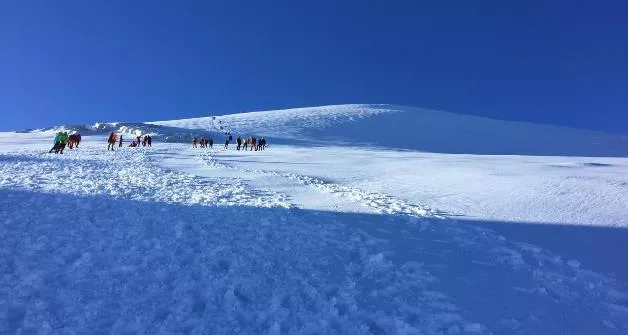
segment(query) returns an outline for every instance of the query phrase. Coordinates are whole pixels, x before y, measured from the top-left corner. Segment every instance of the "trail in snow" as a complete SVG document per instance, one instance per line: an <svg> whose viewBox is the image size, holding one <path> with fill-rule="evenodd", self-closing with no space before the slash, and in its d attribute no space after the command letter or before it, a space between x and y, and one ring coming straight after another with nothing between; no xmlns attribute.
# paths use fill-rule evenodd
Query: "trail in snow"
<svg viewBox="0 0 628 335"><path fill-rule="evenodd" d="M305 176L292 173L283 173L272 171L239 168L220 163L214 160L211 152L205 152L200 156L203 161L210 166L214 167L235 169L245 174L261 174L267 176L274 176L288 179L304 185L309 186L319 191L336 195L367 206L372 209L377 213L392 214L390 215L400 214L416 216L437 216L429 210L420 206L411 204L388 195L370 192L351 187L328 182L309 176Z"/></svg>

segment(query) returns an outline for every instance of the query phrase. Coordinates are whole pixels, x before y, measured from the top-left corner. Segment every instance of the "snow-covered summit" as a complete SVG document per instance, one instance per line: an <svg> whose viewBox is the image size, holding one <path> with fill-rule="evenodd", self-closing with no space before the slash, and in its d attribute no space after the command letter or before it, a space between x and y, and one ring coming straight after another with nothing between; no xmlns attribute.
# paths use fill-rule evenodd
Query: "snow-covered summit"
<svg viewBox="0 0 628 335"><path fill-rule="evenodd" d="M382 147L452 153L591 156L628 156L628 136L612 135L599 132L561 127L499 120L412 107L393 105L335 105L328 106L245 113L170 121L152 122L152 124L188 129L219 130L219 126L238 134L265 136L282 141L301 141L358 145L368 144Z"/></svg>

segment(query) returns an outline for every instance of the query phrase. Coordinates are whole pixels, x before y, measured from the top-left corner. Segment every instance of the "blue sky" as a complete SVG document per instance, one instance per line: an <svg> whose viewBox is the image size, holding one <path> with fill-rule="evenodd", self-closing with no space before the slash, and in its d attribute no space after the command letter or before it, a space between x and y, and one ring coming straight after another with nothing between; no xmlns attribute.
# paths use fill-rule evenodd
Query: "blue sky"
<svg viewBox="0 0 628 335"><path fill-rule="evenodd" d="M349 103L394 103L498 118L628 133L628 1L352 1L249 1L227 0L207 1L71 0L57 1L9 0L0 3L0 131L73 123L78 124L100 121L140 121L184 118L255 110Z"/></svg>

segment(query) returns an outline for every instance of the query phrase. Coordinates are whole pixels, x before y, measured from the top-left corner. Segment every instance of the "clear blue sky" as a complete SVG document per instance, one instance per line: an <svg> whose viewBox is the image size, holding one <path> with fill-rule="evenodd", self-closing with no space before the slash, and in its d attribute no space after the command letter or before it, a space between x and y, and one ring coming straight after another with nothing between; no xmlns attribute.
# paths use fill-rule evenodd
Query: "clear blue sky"
<svg viewBox="0 0 628 335"><path fill-rule="evenodd" d="M628 1L528 1L381 1L371 0L273 1L203 0L197 1L79 0L0 0L0 130L13 130L71 123L80 124L101 121L140 121L181 118L266 109L349 103L394 103L507 119L628 133Z"/></svg>

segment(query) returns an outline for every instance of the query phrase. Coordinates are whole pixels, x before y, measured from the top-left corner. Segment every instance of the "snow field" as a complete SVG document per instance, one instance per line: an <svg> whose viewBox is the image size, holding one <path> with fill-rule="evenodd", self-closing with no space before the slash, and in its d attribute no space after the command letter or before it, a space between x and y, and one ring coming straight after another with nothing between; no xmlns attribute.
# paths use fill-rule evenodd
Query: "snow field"
<svg viewBox="0 0 628 335"><path fill-rule="evenodd" d="M512 241L492 231L441 218L428 209L398 199L308 176L250 169L238 173L269 175L311 188L311 196L366 203L367 211L355 212L304 209L269 184L260 189L253 178L236 178L218 173L211 177L183 172L190 166L207 166L211 171L236 169L219 163L221 152L190 151L177 144L158 144L154 147L105 152L103 144L89 138L79 149L62 155L42 154L36 145L0 155L0 197L2 275L0 289L0 333L41 332L55 334L89 333L294 334L403 334L528 333L622 334L626 329L627 312L623 284L541 248Z"/></svg>

